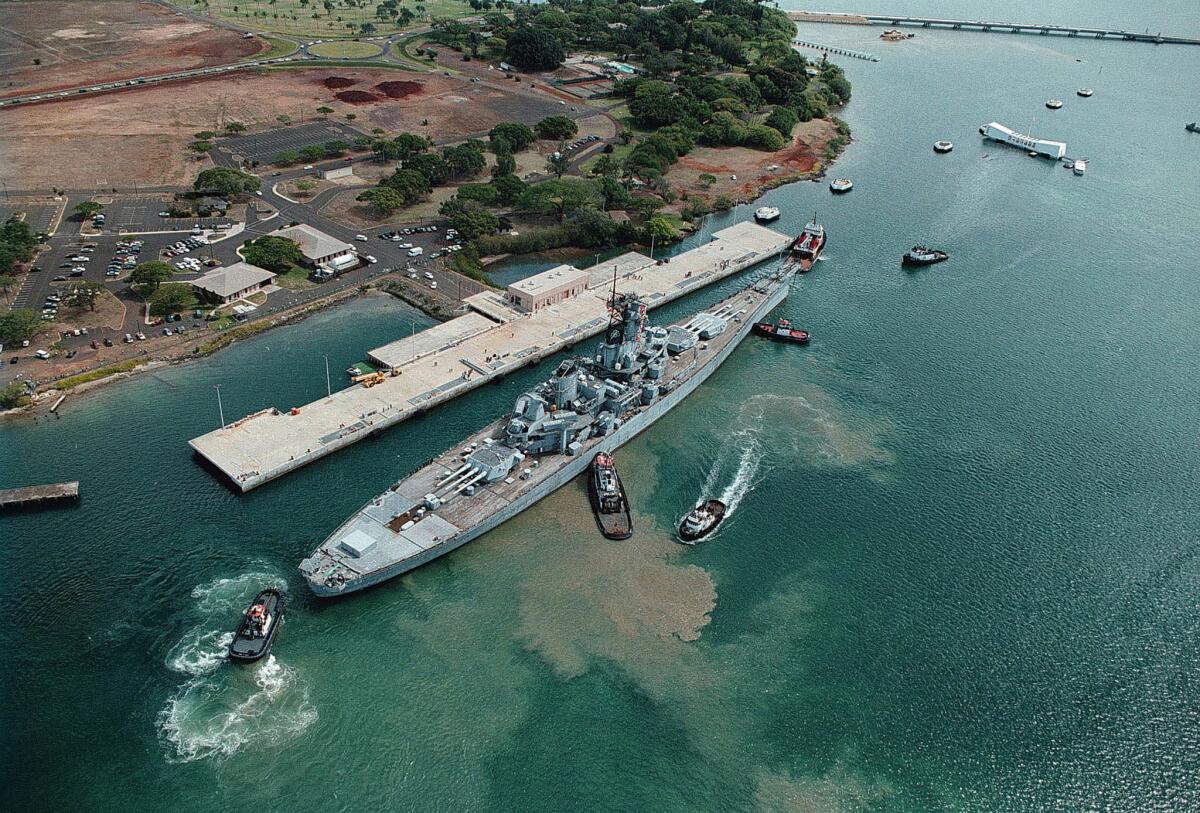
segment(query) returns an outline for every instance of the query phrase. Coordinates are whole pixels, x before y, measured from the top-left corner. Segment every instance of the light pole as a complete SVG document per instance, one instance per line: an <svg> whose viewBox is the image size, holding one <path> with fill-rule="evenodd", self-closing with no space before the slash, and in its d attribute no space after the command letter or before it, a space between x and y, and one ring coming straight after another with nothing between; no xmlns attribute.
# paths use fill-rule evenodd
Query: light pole
<svg viewBox="0 0 1200 813"><path fill-rule="evenodd" d="M223 413L223 408L221 400L220 391L220 385L215 385L217 397L221 427L224 428L225 424Z"/></svg>
<svg viewBox="0 0 1200 813"><path fill-rule="evenodd" d="M411 359L415 361L415 320L411 320L412 331L410 339L410 343Z"/></svg>
<svg viewBox="0 0 1200 813"><path fill-rule="evenodd" d="M331 388L329 366L329 362L328 355L326 354L324 355L325 365L325 374L327 386L327 396L331 397Z"/></svg>

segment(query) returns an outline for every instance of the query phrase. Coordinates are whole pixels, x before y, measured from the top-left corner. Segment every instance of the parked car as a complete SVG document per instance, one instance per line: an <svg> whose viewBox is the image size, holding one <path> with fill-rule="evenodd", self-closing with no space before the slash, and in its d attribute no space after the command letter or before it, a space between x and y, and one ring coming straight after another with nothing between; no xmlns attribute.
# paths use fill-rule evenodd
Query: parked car
<svg viewBox="0 0 1200 813"><path fill-rule="evenodd" d="M368 238L365 234L356 234L354 240L362 242L367 242Z"/></svg>
<svg viewBox="0 0 1200 813"><path fill-rule="evenodd" d="M407 255L411 257L415 257L420 256L424 253L422 247L417 246L412 248L408 250Z"/></svg>
<svg viewBox="0 0 1200 813"><path fill-rule="evenodd" d="M50 358L50 354L44 349L40 349L35 352L35 356L40 359L45 360Z"/></svg>

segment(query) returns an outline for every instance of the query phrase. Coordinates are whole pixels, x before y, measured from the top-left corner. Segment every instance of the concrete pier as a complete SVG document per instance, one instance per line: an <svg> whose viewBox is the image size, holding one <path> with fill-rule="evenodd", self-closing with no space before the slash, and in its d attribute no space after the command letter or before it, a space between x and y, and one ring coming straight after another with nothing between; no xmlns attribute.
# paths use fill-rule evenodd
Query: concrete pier
<svg viewBox="0 0 1200 813"><path fill-rule="evenodd" d="M785 252L792 238L748 221L714 233L712 241L660 264L632 251L593 268L589 290L531 313L521 312L498 291L486 291L466 300L473 312L370 351L370 358L389 372L383 381L371 387L356 385L295 409L268 407L188 442L192 448L244 492L481 385L529 365L602 331L608 322L607 304L615 268L619 290L638 293L651 309Z"/></svg>
<svg viewBox="0 0 1200 813"><path fill-rule="evenodd" d="M77 500L79 496L79 481L59 483L0 490L0 511L32 509L51 504Z"/></svg>

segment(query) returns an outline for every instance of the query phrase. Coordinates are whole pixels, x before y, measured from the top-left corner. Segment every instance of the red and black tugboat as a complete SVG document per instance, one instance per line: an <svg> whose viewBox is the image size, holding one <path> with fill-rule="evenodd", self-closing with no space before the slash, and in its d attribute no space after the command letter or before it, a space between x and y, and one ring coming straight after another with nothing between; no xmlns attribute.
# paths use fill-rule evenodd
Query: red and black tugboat
<svg viewBox="0 0 1200 813"><path fill-rule="evenodd" d="M799 264L801 274L809 271L817 260L826 243L826 234L824 228L816 222L815 218L806 225L803 231L794 241L791 248L791 259Z"/></svg>
<svg viewBox="0 0 1200 813"><path fill-rule="evenodd" d="M269 588L260 592L248 609L229 649L230 660L248 662L255 661L266 655L272 644L282 620L284 608L284 596L280 590Z"/></svg>
<svg viewBox="0 0 1200 813"><path fill-rule="evenodd" d="M806 331L792 328L789 320L781 320L777 323L763 322L755 323L752 329L755 334L779 341L801 344L808 344L811 335Z"/></svg>
<svg viewBox="0 0 1200 813"><path fill-rule="evenodd" d="M600 531L607 539L618 540L628 539L633 534L633 526L625 491L616 470L612 455L601 451L594 457L589 472L589 498Z"/></svg>

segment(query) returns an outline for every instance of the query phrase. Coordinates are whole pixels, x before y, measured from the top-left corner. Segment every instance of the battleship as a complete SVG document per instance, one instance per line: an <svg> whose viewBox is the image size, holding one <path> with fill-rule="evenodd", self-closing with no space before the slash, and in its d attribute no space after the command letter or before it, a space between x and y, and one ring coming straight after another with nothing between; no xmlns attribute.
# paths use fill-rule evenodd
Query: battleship
<svg viewBox="0 0 1200 813"><path fill-rule="evenodd" d="M582 473L596 454L613 452L676 406L726 360L752 328L787 296L796 265L787 264L755 280L707 312L667 328L646 324L646 304L635 294L615 292L609 298L609 323L593 355L564 359L547 381L518 396L512 411L388 488L338 527L298 568L316 596L333 597L374 586L448 553L507 521Z"/></svg>

